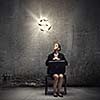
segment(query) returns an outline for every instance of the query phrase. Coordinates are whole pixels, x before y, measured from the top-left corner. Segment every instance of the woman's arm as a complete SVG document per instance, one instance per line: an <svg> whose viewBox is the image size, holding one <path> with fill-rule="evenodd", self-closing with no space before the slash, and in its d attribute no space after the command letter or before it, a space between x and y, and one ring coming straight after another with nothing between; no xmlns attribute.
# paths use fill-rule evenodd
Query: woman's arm
<svg viewBox="0 0 100 100"><path fill-rule="evenodd" d="M50 60L52 60L51 54L49 55L48 56L48 57L45 63L46 66L48 66Z"/></svg>
<svg viewBox="0 0 100 100"><path fill-rule="evenodd" d="M62 60L66 61L65 62L65 65L68 65L68 62L65 57L63 53L62 56Z"/></svg>

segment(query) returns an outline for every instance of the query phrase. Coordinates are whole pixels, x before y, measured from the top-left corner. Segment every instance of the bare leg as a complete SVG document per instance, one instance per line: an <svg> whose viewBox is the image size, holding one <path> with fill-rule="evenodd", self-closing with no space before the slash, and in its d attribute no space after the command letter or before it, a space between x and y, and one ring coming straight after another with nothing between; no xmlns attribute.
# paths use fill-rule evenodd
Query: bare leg
<svg viewBox="0 0 100 100"><path fill-rule="evenodd" d="M54 80L53 89L54 89L54 93L57 92L58 79L59 78L58 74L54 74L53 76Z"/></svg>
<svg viewBox="0 0 100 100"><path fill-rule="evenodd" d="M63 74L59 74L59 78L58 85L58 93L60 93L61 87L62 89L63 79Z"/></svg>

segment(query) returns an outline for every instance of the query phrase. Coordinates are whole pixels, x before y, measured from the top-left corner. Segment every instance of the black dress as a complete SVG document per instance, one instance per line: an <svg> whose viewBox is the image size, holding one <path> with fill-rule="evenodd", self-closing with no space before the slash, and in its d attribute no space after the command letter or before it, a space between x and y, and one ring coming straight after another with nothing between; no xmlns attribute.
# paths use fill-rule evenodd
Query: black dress
<svg viewBox="0 0 100 100"><path fill-rule="evenodd" d="M59 66L59 64L51 65L51 64L49 64L50 61L53 61L53 58L54 58L54 52L48 55L48 57L45 64L46 64L46 66L49 66L47 67L47 72L48 74L64 74L65 73L65 70L66 68L64 67L69 64L68 63L65 57L64 54L61 53L59 53L58 58L60 58L60 61L62 61L62 60L64 61L64 65L63 66ZM62 69L64 69L62 70ZM58 66L59 66L59 67Z"/></svg>

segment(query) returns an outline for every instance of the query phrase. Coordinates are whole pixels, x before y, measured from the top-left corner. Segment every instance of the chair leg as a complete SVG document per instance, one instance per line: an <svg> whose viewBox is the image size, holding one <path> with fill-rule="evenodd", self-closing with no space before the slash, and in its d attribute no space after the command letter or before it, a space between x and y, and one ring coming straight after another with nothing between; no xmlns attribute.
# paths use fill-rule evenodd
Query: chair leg
<svg viewBox="0 0 100 100"><path fill-rule="evenodd" d="M47 77L45 77L45 95L47 95L48 88L47 81Z"/></svg>
<svg viewBox="0 0 100 100"><path fill-rule="evenodd" d="M67 88L65 84L64 89L64 93L66 96L67 92Z"/></svg>
<svg viewBox="0 0 100 100"><path fill-rule="evenodd" d="M64 93L66 96L67 92L67 87L66 76L65 77L64 88Z"/></svg>

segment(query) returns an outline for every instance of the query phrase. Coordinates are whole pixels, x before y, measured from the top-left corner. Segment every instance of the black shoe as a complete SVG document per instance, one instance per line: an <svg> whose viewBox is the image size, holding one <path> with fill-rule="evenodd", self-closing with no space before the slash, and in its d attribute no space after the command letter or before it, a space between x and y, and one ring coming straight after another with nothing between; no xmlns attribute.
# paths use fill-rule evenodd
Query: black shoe
<svg viewBox="0 0 100 100"><path fill-rule="evenodd" d="M58 97L57 93L53 93L54 98L55 97Z"/></svg>
<svg viewBox="0 0 100 100"><path fill-rule="evenodd" d="M58 93L59 98L60 97L63 97L63 94L62 93Z"/></svg>

